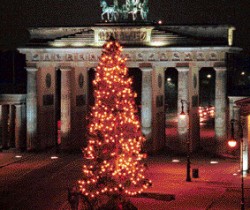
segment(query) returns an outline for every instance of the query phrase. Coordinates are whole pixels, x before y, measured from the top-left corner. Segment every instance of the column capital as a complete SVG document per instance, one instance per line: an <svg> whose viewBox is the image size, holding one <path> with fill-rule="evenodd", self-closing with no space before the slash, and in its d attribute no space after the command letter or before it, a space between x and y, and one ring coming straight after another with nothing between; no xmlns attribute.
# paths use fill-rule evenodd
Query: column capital
<svg viewBox="0 0 250 210"><path fill-rule="evenodd" d="M38 70L38 68L36 67L25 67L26 69L26 71L31 72L37 72Z"/></svg>
<svg viewBox="0 0 250 210"><path fill-rule="evenodd" d="M64 67L60 67L58 68L62 71L71 71L72 69L72 67L66 66Z"/></svg>
<svg viewBox="0 0 250 210"><path fill-rule="evenodd" d="M240 107L236 105L233 105L233 110L240 110Z"/></svg>
<svg viewBox="0 0 250 210"><path fill-rule="evenodd" d="M150 72L154 69L151 67L140 67L141 71L144 72Z"/></svg>
<svg viewBox="0 0 250 210"><path fill-rule="evenodd" d="M56 63L52 63L51 61L51 63L45 62L39 62L35 64L37 65L36 66L39 68L57 68L57 67Z"/></svg>
<svg viewBox="0 0 250 210"><path fill-rule="evenodd" d="M14 106L20 108L18 107L22 107L26 104L21 104L23 103L19 104L14 104Z"/></svg>
<svg viewBox="0 0 250 210"><path fill-rule="evenodd" d="M179 66L181 67L176 67L177 71L180 72L185 72L189 71L189 66Z"/></svg>
<svg viewBox="0 0 250 210"><path fill-rule="evenodd" d="M225 67L213 67L216 72L221 71L226 71L228 69Z"/></svg>

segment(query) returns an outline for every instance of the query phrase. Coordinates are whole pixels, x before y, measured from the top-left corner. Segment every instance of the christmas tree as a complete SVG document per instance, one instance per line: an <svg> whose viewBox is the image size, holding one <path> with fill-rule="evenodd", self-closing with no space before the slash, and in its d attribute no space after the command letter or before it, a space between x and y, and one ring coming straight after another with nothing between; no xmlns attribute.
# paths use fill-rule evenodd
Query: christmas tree
<svg viewBox="0 0 250 210"><path fill-rule="evenodd" d="M142 161L147 156L141 153L141 148L145 139L142 134L139 119L136 114L137 110L135 106L135 100L136 94L132 90L132 80L128 75L128 69L125 63L127 59L121 57L122 48L117 41L112 38L104 44L100 61L96 69L95 79L93 80L95 104L91 109L89 120L88 133L89 138L87 147L83 150L84 156L87 160L87 164L83 165L83 180L78 181L81 193L91 199L101 195L136 195L149 187L151 182L144 176L145 166Z"/></svg>

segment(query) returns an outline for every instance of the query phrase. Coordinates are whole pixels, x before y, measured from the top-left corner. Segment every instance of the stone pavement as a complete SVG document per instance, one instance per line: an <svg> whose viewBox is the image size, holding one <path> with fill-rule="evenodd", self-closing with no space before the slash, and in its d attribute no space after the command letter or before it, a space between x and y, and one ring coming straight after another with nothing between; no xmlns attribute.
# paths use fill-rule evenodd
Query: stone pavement
<svg viewBox="0 0 250 210"><path fill-rule="evenodd" d="M201 210L203 209L234 210L240 209L241 193L241 181L239 171L239 159L223 159L195 156L191 156L191 167L199 169L199 178L192 178L192 182L186 182L186 161L185 157L172 157L169 155L159 155L150 157L147 160L148 169L146 176L152 180L153 184L151 188L146 192L163 195L175 195L175 200L168 201L149 198L130 198L133 203L137 206L139 210L173 210ZM33 159L38 160L46 158L48 159L55 153L51 152L37 154L33 153L19 153L11 150L0 152L0 172L12 164L16 163L20 159L15 155L21 155L22 162L19 164L25 163L25 159L29 160ZM250 209L250 177L244 177L245 189L245 209ZM78 161L79 164L75 164L76 168L81 164L81 155L71 154L66 156L60 155L61 160L68 158ZM67 192L65 187L65 194L63 191L62 202L63 204L57 209L67 209ZM67 169L62 168L60 173L68 173ZM76 180L69 174L72 178L69 180L72 184ZM51 164L49 160L45 164Z"/></svg>

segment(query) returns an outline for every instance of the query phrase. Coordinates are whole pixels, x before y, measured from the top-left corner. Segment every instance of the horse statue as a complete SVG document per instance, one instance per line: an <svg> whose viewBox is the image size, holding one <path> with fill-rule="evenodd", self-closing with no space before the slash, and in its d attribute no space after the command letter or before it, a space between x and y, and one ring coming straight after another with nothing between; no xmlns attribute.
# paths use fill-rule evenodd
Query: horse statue
<svg viewBox="0 0 250 210"><path fill-rule="evenodd" d="M127 20L128 19L128 15L129 9L126 4L123 4L119 10L119 18L120 16L122 20Z"/></svg>
<svg viewBox="0 0 250 210"><path fill-rule="evenodd" d="M128 14L131 14L132 16L133 21L135 21L137 18L137 14L139 11L139 6L138 8L140 1L141 0L127 0L126 3L128 6L129 10Z"/></svg>
<svg viewBox="0 0 250 210"><path fill-rule="evenodd" d="M147 14L148 16L149 9L147 5L148 4L148 0L144 0L141 4L140 2L138 6L142 20L147 21Z"/></svg>
<svg viewBox="0 0 250 210"><path fill-rule="evenodd" d="M107 17L107 19L110 23L111 22L114 20L115 22L118 18L119 14L116 7L119 5L109 6L108 6L106 1L105 0L101 0L100 3L100 5L102 9L101 19L104 20L104 16L106 13Z"/></svg>

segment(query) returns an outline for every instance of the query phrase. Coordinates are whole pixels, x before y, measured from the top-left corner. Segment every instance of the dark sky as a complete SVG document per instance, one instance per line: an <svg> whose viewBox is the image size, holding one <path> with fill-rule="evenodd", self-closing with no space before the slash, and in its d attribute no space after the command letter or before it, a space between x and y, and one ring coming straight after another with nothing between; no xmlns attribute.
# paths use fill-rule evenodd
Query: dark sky
<svg viewBox="0 0 250 210"><path fill-rule="evenodd" d="M28 38L27 27L46 26L82 26L96 23L100 21L101 8L99 7L100 1L98 0L46 0L0 0L0 48L21 46ZM225 24L234 25L236 28L235 41L235 45L243 48L250 54L250 0L162 0L149 0L149 20L157 20L162 19L167 24ZM112 0L108 0L108 4L112 4ZM123 2L126 0L119 0L119 2Z"/></svg>

